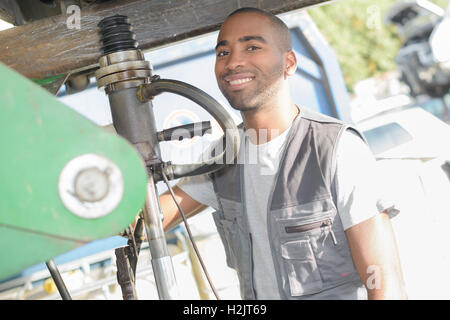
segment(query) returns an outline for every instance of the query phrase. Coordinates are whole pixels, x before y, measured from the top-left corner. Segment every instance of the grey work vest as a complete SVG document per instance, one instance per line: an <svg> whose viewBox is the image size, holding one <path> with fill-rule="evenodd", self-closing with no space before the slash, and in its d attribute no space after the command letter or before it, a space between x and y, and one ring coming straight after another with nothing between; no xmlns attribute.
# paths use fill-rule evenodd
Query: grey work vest
<svg viewBox="0 0 450 320"><path fill-rule="evenodd" d="M335 163L335 147L343 131L352 128L333 118L301 108L301 116L295 120L289 132L278 170L268 203L267 215L267 226L273 261L281 299L296 299L311 298L315 294L351 282L361 282L354 266L342 224L333 199L331 186ZM245 205L245 192L243 174L244 164L237 163L230 165L210 175L214 186L220 209L213 215L220 236L225 248L228 266L236 270L240 282L241 298L246 299L257 299L253 284L252 237L249 229Z"/></svg>

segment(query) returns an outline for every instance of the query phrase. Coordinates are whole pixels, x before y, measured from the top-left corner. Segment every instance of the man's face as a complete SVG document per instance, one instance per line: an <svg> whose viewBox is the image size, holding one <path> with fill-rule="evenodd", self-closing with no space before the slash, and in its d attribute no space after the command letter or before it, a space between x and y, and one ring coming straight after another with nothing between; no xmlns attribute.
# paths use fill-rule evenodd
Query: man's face
<svg viewBox="0 0 450 320"><path fill-rule="evenodd" d="M239 13L226 20L219 33L216 50L215 73L219 88L233 108L242 111L255 110L268 101L277 94L284 77L285 61L284 54L279 47L274 28L267 17L256 13Z"/></svg>

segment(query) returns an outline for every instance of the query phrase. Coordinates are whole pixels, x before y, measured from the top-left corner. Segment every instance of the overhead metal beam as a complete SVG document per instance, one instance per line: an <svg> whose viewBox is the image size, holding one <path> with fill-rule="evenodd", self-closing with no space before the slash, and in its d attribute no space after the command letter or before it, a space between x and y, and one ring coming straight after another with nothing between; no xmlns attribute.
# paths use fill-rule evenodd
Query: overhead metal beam
<svg viewBox="0 0 450 320"><path fill-rule="evenodd" d="M81 10L79 29L69 28L74 26L67 22L74 14L61 15L44 19L28 24L16 27L0 32L0 61L25 76L37 80L47 79L97 68L100 55L100 38L97 25L104 17L119 14L128 16L135 32L141 50L146 51L171 43L183 40L217 30L228 14L237 8L250 6L264 9L276 14L282 13L323 3L330 0L193 0L153 0L149 1L137 0L112 0Z"/></svg>

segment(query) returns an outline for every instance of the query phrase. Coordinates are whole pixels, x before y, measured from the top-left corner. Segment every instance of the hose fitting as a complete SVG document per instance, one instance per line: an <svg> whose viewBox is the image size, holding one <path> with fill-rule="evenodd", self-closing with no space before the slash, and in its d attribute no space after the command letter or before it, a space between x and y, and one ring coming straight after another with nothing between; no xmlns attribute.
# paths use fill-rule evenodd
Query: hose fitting
<svg viewBox="0 0 450 320"><path fill-rule="evenodd" d="M146 62L143 54L138 48L138 43L135 39L136 37L129 22L128 17L119 14L102 19L99 24L102 47L102 55L99 60L100 67L95 74L97 81L97 88L104 88L107 94L116 91L129 88L137 87L143 84L149 83L152 75L152 66L147 60Z"/></svg>

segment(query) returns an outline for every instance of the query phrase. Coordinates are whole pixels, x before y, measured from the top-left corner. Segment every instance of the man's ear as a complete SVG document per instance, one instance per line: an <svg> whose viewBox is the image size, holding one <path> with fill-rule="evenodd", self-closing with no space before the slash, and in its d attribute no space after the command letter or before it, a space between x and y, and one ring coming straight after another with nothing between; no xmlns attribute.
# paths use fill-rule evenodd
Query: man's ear
<svg viewBox="0 0 450 320"><path fill-rule="evenodd" d="M294 52L292 50L286 53L286 64L285 75L288 76L292 76L295 72L297 68L297 60Z"/></svg>

